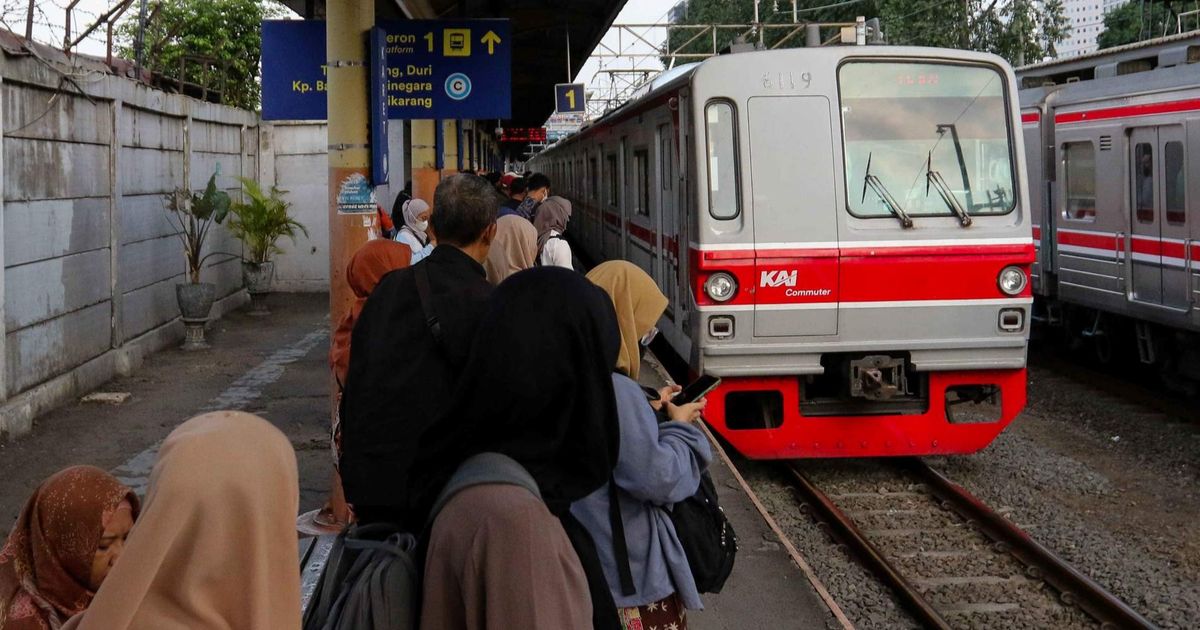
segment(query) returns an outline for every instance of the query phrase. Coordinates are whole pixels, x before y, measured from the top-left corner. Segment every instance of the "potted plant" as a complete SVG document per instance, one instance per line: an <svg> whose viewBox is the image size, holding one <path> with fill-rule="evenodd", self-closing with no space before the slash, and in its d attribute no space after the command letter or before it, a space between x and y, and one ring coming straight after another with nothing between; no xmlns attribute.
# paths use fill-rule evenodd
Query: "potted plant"
<svg viewBox="0 0 1200 630"><path fill-rule="evenodd" d="M176 294L186 332L183 350L194 350L207 348L204 328L215 300L216 289L215 284L200 282L201 269L206 260L217 253L203 254L204 244L212 225L221 223L229 213L231 201L229 195L216 187L216 172L210 178L204 191L200 194L184 188L177 189L167 196L167 217L178 230L176 234L183 246L188 273L188 282L176 284Z"/></svg>
<svg viewBox="0 0 1200 630"><path fill-rule="evenodd" d="M245 200L233 203L231 210L234 216L230 219L229 230L244 243L246 250L243 256L243 278L252 302L252 314L264 315L268 313L265 300L271 290L275 269L273 256L284 251L276 244L281 237L289 237L294 243L298 231L308 237L307 229L289 214L291 203L282 198L285 192L273 185L265 192L259 182L246 178L238 178L242 184Z"/></svg>

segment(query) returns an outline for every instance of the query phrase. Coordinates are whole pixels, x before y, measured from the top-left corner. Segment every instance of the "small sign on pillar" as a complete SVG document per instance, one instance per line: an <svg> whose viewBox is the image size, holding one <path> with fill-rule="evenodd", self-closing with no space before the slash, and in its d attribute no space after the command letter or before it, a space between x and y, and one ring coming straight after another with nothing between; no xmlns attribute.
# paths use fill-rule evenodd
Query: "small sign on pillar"
<svg viewBox="0 0 1200 630"><path fill-rule="evenodd" d="M371 181L374 186L387 185L389 181L388 111L388 93L386 87L388 76L387 55L385 45L387 34L381 27L377 26L370 29L368 54L370 69L370 109Z"/></svg>
<svg viewBox="0 0 1200 630"><path fill-rule="evenodd" d="M556 112L561 114L564 113L578 113L586 111L584 84L573 83L575 84L556 84L555 91Z"/></svg>

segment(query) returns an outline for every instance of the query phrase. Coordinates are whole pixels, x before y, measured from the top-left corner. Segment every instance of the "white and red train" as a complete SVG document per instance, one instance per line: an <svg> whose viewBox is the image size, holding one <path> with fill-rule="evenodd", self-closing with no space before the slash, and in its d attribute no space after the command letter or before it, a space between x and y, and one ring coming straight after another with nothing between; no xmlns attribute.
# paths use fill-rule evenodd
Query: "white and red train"
<svg viewBox="0 0 1200 630"><path fill-rule="evenodd" d="M892 456L974 452L990 443L1026 404L1026 354L1033 293L1028 280L1035 257L1015 77L1006 63L992 55L941 49L860 46L752 52L721 56L664 73L626 104L531 159L528 167L551 174L555 192L571 199L576 210L568 232L594 259L624 258L651 273L670 300L661 333L692 370L722 377L705 418L743 454L753 458Z"/></svg>
<svg viewBox="0 0 1200 630"><path fill-rule="evenodd" d="M1022 120L1029 172L1041 185L1030 198L1039 257L1032 276L1039 317L1066 328L1075 338L1089 342L1099 359L1158 365L1165 374L1194 382L1200 379L1200 295L1196 283L1200 254L1200 76L1200 36L1194 33L1107 51L1085 58L1024 68L1022 82L1033 86L1021 91Z"/></svg>

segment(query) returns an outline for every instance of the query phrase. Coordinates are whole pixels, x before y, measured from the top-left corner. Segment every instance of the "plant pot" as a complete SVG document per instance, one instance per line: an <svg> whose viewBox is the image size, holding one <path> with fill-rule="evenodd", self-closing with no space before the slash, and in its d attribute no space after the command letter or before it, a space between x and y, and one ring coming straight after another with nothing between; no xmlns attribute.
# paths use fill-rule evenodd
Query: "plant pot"
<svg viewBox="0 0 1200 630"><path fill-rule="evenodd" d="M270 261L261 263L247 262L243 261L242 266L244 283L251 300L251 306L250 315L268 315L269 311L266 304L266 298L271 292L275 268L274 262Z"/></svg>
<svg viewBox="0 0 1200 630"><path fill-rule="evenodd" d="M209 348L205 338L205 325L209 317L216 294L216 286L211 283L181 283L176 285L177 300L185 327L185 340L181 348L189 351Z"/></svg>

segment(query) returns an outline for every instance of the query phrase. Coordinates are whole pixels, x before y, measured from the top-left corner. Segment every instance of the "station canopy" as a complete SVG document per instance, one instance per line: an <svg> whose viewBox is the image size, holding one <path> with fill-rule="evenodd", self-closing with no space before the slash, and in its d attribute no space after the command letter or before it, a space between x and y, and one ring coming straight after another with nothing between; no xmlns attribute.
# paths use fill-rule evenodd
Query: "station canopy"
<svg viewBox="0 0 1200 630"><path fill-rule="evenodd" d="M505 121L513 126L538 127L554 112L554 84L571 82L625 4L623 0L375 0L376 20L505 18L510 19L514 38L513 51L512 121ZM285 0L284 4L306 19L324 19L326 0ZM570 75L567 71L567 41L570 45Z"/></svg>

